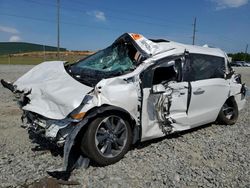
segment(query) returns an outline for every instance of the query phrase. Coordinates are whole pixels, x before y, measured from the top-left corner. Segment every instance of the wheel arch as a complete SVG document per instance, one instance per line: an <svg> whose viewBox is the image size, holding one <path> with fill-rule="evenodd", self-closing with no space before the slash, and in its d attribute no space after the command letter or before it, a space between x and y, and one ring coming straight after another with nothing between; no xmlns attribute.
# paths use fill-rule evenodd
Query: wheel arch
<svg viewBox="0 0 250 188"><path fill-rule="evenodd" d="M228 96L222 104L221 109L222 107L225 103L226 103L230 101L234 101L233 100L235 101L235 96L233 95L228 95Z"/></svg>
<svg viewBox="0 0 250 188"><path fill-rule="evenodd" d="M107 106L106 104L99 107L95 107L89 110L83 120L83 124L82 122L79 123L81 127L78 131L75 137L75 141L78 142L81 138L88 127L90 123L96 116L100 116L108 112L113 112L118 113L126 119L131 127L133 135L133 144L137 142L140 138L139 132L140 133L139 128L140 130L139 126L136 125L136 123L135 119L131 116L129 112L122 108L116 106L108 105ZM84 120L87 120L87 122L85 121Z"/></svg>
<svg viewBox="0 0 250 188"><path fill-rule="evenodd" d="M134 118L125 110L119 107L108 105L103 105L99 107L95 107L89 110L86 115L81 122L74 126L74 128L70 134L66 137L65 145L64 146L64 169L66 169L66 171L71 171L75 168L81 164L81 165L88 166L89 161L87 156L84 156L80 157L81 153L79 148L81 143L82 136L84 135L84 131L86 131L86 129L91 121L98 115L102 114L105 112L111 112L113 111L121 113L122 115L126 117L129 122L132 129L132 133L133 137L132 144L134 144L138 141L140 140L140 127L136 126L136 122ZM87 159L88 160L83 160L83 159Z"/></svg>
<svg viewBox="0 0 250 188"><path fill-rule="evenodd" d="M232 95L228 97L223 104L224 105L226 103L232 104L236 104L236 105L238 109L238 106L234 95Z"/></svg>
<svg viewBox="0 0 250 188"><path fill-rule="evenodd" d="M236 96L232 95L230 96L226 99L225 103L228 102L230 102L235 101L235 97Z"/></svg>
<svg viewBox="0 0 250 188"><path fill-rule="evenodd" d="M229 102L230 104L235 103L236 103L237 106L237 103L235 99L235 97L236 96L232 95L227 98L226 99L222 105L221 108L222 108L224 104Z"/></svg>
<svg viewBox="0 0 250 188"><path fill-rule="evenodd" d="M216 122L222 124L228 125L232 125L235 124L238 118L239 111L237 101L236 103L235 96L233 95L229 97L228 97L221 108L221 109L217 117ZM223 108L226 103L228 106L233 108L234 109L233 112L233 118L230 117L230 119L226 118L226 117L223 111Z"/></svg>

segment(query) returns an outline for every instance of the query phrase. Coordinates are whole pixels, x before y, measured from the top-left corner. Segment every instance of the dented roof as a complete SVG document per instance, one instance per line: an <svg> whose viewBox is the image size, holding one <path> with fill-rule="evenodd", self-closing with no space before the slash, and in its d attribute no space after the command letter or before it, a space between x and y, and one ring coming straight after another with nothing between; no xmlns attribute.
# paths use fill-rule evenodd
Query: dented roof
<svg viewBox="0 0 250 188"><path fill-rule="evenodd" d="M148 57L157 55L165 52L168 51L176 49L176 50L187 51L191 53L196 53L212 55L223 57L225 57L225 53L221 50L218 48L203 47L201 46L184 44L176 42L171 41L159 40L157 40L161 42L153 42L153 41L146 38L142 35L141 34L127 33L134 41L140 48L144 53L148 55Z"/></svg>

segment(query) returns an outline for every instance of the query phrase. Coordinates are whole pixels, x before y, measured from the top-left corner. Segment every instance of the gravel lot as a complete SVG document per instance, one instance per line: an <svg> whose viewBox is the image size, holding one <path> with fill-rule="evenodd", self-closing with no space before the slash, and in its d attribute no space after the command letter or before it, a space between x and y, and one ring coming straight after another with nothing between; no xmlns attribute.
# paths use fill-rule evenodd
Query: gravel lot
<svg viewBox="0 0 250 188"><path fill-rule="evenodd" d="M99 167L91 166L87 169L79 169L74 171L70 179L78 181L81 184L73 187L179 187L250 187L250 104L248 100L245 110L241 111L237 124L230 126L217 125L213 124L178 135L143 143L128 152L124 158L116 164L105 167ZM36 181L47 176L46 170L50 170L58 168L62 166L62 157L53 155L49 150L33 151L37 145L29 140L26 130L20 127L21 123L20 117L21 113L16 104L11 93L0 85L0 187L26 187ZM33 66L4 65L0 65L0 78L13 81ZM236 70L243 75L243 81L250 86L250 68L237 68Z"/></svg>

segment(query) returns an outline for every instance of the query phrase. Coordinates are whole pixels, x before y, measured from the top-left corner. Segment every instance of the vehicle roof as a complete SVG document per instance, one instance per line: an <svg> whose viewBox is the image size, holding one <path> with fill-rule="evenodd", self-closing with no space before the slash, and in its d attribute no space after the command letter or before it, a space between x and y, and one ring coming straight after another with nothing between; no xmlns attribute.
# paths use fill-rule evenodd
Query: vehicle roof
<svg viewBox="0 0 250 188"><path fill-rule="evenodd" d="M218 48L204 47L203 46L191 45L179 43L172 41L168 41L170 42L163 42L157 43L162 50L161 52L163 52L167 49L173 48L177 49L181 49L181 48L189 52L190 53L204 54L217 56L224 57L225 57L225 52Z"/></svg>
<svg viewBox="0 0 250 188"><path fill-rule="evenodd" d="M206 47L201 46L184 44L172 41L165 40L161 39L151 40L144 37L144 36L140 34L128 33L123 34L125 35L129 35L131 38L138 46L143 53L150 57L165 53L165 52L173 50L182 51L187 51L190 53L194 53L212 55L222 57L226 57L226 53L221 50L222 49L217 48L213 48L206 46Z"/></svg>

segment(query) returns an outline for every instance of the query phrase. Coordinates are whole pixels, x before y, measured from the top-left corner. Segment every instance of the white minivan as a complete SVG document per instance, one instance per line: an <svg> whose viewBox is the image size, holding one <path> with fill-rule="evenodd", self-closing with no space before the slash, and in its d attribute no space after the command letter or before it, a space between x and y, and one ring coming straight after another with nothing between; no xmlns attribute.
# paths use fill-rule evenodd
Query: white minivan
<svg viewBox="0 0 250 188"><path fill-rule="evenodd" d="M122 158L134 143L161 137L173 133L190 129L213 122L217 122L221 124L234 124L237 120L239 112L245 104L245 86L241 82L241 77L230 67L226 53L219 49L215 48L188 45L160 39L154 40L148 39L139 34L126 33L121 36L110 46L72 64L60 61L45 62L36 66L13 83L2 80L2 85L10 89L19 99L19 103L23 111L22 119L28 131L44 137L48 140L64 148L64 156L67 166L72 153L79 153L75 159L81 158L93 160L100 165L108 165L116 162Z"/></svg>

